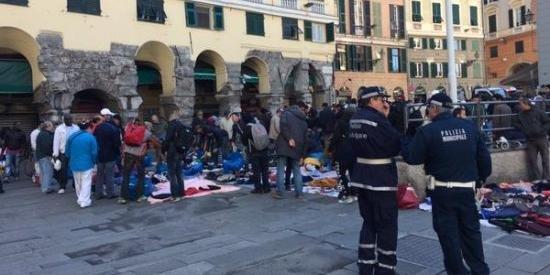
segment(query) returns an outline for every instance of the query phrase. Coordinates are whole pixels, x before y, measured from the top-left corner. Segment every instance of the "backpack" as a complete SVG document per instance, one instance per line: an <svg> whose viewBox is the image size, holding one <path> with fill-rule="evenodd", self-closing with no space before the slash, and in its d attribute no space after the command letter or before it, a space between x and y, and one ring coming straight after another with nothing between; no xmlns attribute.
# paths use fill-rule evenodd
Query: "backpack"
<svg viewBox="0 0 550 275"><path fill-rule="evenodd" d="M145 134L146 129L145 126L138 125L131 123L126 126L123 140L125 145L132 146L134 147L141 146L144 140Z"/></svg>
<svg viewBox="0 0 550 275"><path fill-rule="evenodd" d="M184 126L186 125L179 124L175 132L174 141L174 145L177 151L182 154L187 152L192 146L194 142L194 135L190 127Z"/></svg>
<svg viewBox="0 0 550 275"><path fill-rule="evenodd" d="M250 124L251 128L252 138L252 144L256 150L261 151L265 149L269 146L270 143L269 136L266 129L261 123L257 122L256 123Z"/></svg>

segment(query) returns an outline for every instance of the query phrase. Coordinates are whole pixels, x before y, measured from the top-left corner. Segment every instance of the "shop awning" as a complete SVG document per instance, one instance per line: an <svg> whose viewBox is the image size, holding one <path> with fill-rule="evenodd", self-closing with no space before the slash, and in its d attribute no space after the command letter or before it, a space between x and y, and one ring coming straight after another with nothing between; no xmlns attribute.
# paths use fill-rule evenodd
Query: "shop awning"
<svg viewBox="0 0 550 275"><path fill-rule="evenodd" d="M33 92L32 81L32 72L31 68L29 64L26 60L14 59L0 59L0 94L27 94Z"/></svg>
<svg viewBox="0 0 550 275"><path fill-rule="evenodd" d="M161 76L159 72L154 68L147 66L139 66L139 64L137 68L138 72L138 85L161 85Z"/></svg>
<svg viewBox="0 0 550 275"><path fill-rule="evenodd" d="M527 66L516 73L511 75L504 79L500 81L500 85L521 86L527 86L536 87L538 83L538 63L534 63Z"/></svg>
<svg viewBox="0 0 550 275"><path fill-rule="evenodd" d="M259 82L259 78L256 73L256 75L244 74L242 74L242 78L244 83L247 84L258 84Z"/></svg>
<svg viewBox="0 0 550 275"><path fill-rule="evenodd" d="M216 73L214 68L195 68L194 75L195 80L211 80L215 81L216 79Z"/></svg>

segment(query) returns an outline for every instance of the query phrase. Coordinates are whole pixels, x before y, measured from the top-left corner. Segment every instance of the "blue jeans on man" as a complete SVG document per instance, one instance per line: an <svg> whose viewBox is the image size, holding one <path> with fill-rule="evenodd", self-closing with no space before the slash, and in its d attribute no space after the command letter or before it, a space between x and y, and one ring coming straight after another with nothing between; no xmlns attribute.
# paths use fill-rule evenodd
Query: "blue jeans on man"
<svg viewBox="0 0 550 275"><path fill-rule="evenodd" d="M40 169L40 177L41 191L44 193L50 193L54 191L54 185L56 184L56 180L53 178L54 172L54 168L50 157L46 157L42 158L38 161Z"/></svg>
<svg viewBox="0 0 550 275"><path fill-rule="evenodd" d="M7 171L6 175L10 177L19 177L19 172L20 154L18 153L6 153L6 163Z"/></svg>
<svg viewBox="0 0 550 275"><path fill-rule="evenodd" d="M287 165L287 161L291 163L290 166L292 167L293 179L295 190L295 196L300 198L303 194L302 189L303 184L299 162L299 160L292 159L285 156L279 156L277 163L277 194L282 195L285 189L284 182L285 184L285 169Z"/></svg>

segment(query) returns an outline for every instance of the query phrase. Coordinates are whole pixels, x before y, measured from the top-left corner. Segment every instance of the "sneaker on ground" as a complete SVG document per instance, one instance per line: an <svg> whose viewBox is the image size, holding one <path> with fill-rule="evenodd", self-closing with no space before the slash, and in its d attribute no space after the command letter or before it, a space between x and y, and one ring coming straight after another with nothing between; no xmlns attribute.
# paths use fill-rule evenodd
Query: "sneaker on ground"
<svg viewBox="0 0 550 275"><path fill-rule="evenodd" d="M58 192L58 194L64 194L65 193L65 189L59 189Z"/></svg>
<svg viewBox="0 0 550 275"><path fill-rule="evenodd" d="M119 204L127 204L127 200L122 198L119 198L117 202Z"/></svg>
<svg viewBox="0 0 550 275"><path fill-rule="evenodd" d="M140 203L143 202L147 200L147 197L143 196L142 196L136 200L139 204Z"/></svg>
<svg viewBox="0 0 550 275"><path fill-rule="evenodd" d="M353 203L354 201L355 200L351 197L346 197L341 199L337 202L345 204Z"/></svg>

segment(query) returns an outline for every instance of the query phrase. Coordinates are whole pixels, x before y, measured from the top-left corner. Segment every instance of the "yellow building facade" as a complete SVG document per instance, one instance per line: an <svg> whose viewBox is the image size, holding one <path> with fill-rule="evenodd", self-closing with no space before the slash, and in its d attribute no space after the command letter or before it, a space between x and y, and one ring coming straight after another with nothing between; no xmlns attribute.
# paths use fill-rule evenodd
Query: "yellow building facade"
<svg viewBox="0 0 550 275"><path fill-rule="evenodd" d="M20 69L18 82L10 82L9 77L0 75L0 96L12 95L32 97L32 111L41 114L69 112L86 114L95 112L103 107L109 107L129 117L140 115L146 117L154 113L168 114L173 109L182 109L185 118L190 118L194 111L201 110L215 115L239 106L251 110L259 108L273 109L285 103L292 103L298 100L319 104L329 97L332 86L332 62L334 50L334 24L337 20L333 2L312 0L200 0L196 1L166 0L0 0L0 62L5 61L5 67ZM0 108L4 115L24 113L25 107L15 108L13 103ZM17 89L8 83L21 83ZM27 68L16 62L27 63ZM33 84L24 85L25 81Z"/></svg>

